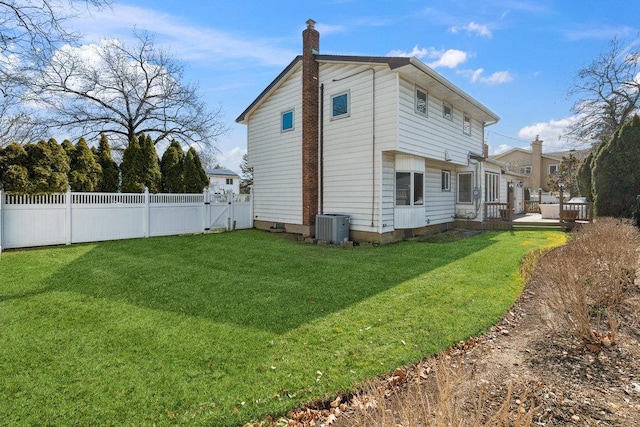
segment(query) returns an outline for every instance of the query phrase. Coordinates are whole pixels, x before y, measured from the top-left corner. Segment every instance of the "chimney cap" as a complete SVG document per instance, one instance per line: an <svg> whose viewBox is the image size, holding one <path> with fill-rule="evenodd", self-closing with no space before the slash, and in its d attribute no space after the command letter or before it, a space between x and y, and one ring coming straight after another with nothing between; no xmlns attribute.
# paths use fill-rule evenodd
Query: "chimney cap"
<svg viewBox="0 0 640 427"><path fill-rule="evenodd" d="M314 29L316 23L317 22L312 19L308 19L306 22L308 30L309 29Z"/></svg>

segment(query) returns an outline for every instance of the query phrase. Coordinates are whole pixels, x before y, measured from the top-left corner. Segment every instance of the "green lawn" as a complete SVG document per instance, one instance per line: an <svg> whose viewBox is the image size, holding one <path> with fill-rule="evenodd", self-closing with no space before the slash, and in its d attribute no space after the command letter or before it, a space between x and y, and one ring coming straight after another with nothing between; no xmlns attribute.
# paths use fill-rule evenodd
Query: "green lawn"
<svg viewBox="0 0 640 427"><path fill-rule="evenodd" d="M174 424L232 426L269 414L280 415L298 404L333 395L337 391L351 389L364 380L445 349L454 342L481 333L501 317L522 290L518 267L523 254L542 246L555 246L564 243L564 234L557 232L519 232L485 233L452 243L405 242L380 247L344 248L316 246L294 242L282 236L251 230L229 233L132 240L2 253L0 264L0 425L159 425Z"/></svg>

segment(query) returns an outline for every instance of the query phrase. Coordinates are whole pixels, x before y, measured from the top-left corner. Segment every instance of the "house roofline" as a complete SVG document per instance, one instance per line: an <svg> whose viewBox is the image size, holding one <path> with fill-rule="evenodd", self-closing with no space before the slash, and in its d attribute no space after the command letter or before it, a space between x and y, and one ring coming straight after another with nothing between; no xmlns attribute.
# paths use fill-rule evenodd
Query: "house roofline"
<svg viewBox="0 0 640 427"><path fill-rule="evenodd" d="M292 71L298 63L301 63L302 59L302 55L297 55L287 66L257 97L235 120L238 123L244 123L248 114L256 107L260 104L263 98L273 90L278 87L279 82L284 79L284 77Z"/></svg>
<svg viewBox="0 0 640 427"><path fill-rule="evenodd" d="M449 89L455 94L463 99L474 107L485 114L485 125L491 125L499 122L499 117L494 113L475 99L451 82L415 57L360 56L338 55L316 55L317 62L341 62L355 64L375 64L386 65L392 70L397 70L402 68L411 66L416 68ZM247 116L258 106L267 95L278 87L280 82L303 60L300 54L280 73L236 119L236 123L246 123Z"/></svg>
<svg viewBox="0 0 640 427"><path fill-rule="evenodd" d="M487 115L489 119L484 125L492 125L498 122L500 118L497 114L494 113L485 106L440 74L415 57L411 57L410 60L411 65L415 67L443 85L448 88L457 95L464 99L478 109L482 111Z"/></svg>

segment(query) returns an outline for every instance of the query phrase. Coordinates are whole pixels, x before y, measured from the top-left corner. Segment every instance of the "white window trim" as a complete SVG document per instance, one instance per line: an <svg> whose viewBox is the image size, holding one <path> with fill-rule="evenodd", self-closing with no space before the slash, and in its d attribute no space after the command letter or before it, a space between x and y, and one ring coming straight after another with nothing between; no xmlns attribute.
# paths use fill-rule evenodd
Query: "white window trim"
<svg viewBox="0 0 640 427"><path fill-rule="evenodd" d="M473 204L473 196L474 182L473 172L460 172L458 173L457 174L457 183L456 200L458 204ZM470 201L460 201L460 176L463 175L469 175L471 178L470 187Z"/></svg>
<svg viewBox="0 0 640 427"><path fill-rule="evenodd" d="M350 90L346 90L335 94L330 97L330 101L329 105L330 109L331 120L336 120L344 118L349 117L351 112L350 103L351 101ZM346 94L347 98L347 109L346 113L338 115L334 115L333 100L338 97Z"/></svg>
<svg viewBox="0 0 640 427"><path fill-rule="evenodd" d="M462 130L464 135L471 136L472 130L472 121L471 116L466 113L463 113ZM468 123L468 131L466 128L466 123Z"/></svg>
<svg viewBox="0 0 640 427"><path fill-rule="evenodd" d="M528 165L526 166L521 166L520 169L520 173L521 173L525 174L530 175L532 171L532 167ZM527 171L528 168L528 173Z"/></svg>
<svg viewBox="0 0 640 427"><path fill-rule="evenodd" d="M559 165L557 164L551 164L550 166L549 164L548 171L549 175L553 174L554 173L558 173L559 171ZM552 173L551 168L554 167L556 168L555 172L553 172Z"/></svg>
<svg viewBox="0 0 640 427"><path fill-rule="evenodd" d="M414 91L414 109L415 113L425 117L428 117L428 113L429 95L428 91L417 85L416 84ZM418 109L418 91L419 91L425 94L425 111L423 112Z"/></svg>
<svg viewBox="0 0 640 427"><path fill-rule="evenodd" d="M407 208L410 207L425 207L425 202L426 186L425 179L426 175L425 171L396 170L394 174L401 173L406 173L410 175L409 198L410 204L406 205L398 205L396 202L397 200L395 196L397 191L397 185L395 180L394 182L394 203L395 207ZM414 200L415 182L415 177L416 173L422 175L422 203L418 203ZM397 179L397 174L394 179L398 180Z"/></svg>
<svg viewBox="0 0 640 427"><path fill-rule="evenodd" d="M441 187L441 191L446 192L450 192L451 190L451 171L447 170L441 170ZM445 177L446 175L446 183L442 178Z"/></svg>
<svg viewBox="0 0 640 427"><path fill-rule="evenodd" d="M288 109L281 112L281 125L280 129L281 133L292 132L295 128L295 108L290 108L292 109ZM292 117L292 124L291 128L285 129L284 128L284 116L289 113L291 113Z"/></svg>
<svg viewBox="0 0 640 427"><path fill-rule="evenodd" d="M500 174L493 172L485 172L485 202L500 202Z"/></svg>
<svg viewBox="0 0 640 427"><path fill-rule="evenodd" d="M453 117L454 113L453 107L450 103L446 102L443 101L443 117L448 120L453 121ZM448 117L445 112L445 111L445 107L448 107L450 111L450 113Z"/></svg>

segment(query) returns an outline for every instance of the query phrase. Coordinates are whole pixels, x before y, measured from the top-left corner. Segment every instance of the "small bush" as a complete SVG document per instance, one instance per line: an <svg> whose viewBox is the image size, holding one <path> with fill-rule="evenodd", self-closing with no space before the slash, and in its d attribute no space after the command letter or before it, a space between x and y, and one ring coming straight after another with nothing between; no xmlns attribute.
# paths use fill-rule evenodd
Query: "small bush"
<svg viewBox="0 0 640 427"><path fill-rule="evenodd" d="M435 392L429 393L427 387L418 382L413 382L405 393L390 396L386 387L371 386L364 392L353 398L352 405L356 410L348 425L353 427L444 426L475 427L490 427L502 426L527 427L532 425L533 413L535 408L528 396L528 390L524 387L520 397L513 401L514 386L510 385L504 401L499 408L487 408L485 402L485 391L483 386L474 383L457 369L443 356L436 360L433 369L436 385Z"/></svg>
<svg viewBox="0 0 640 427"><path fill-rule="evenodd" d="M568 331L587 344L599 346L609 346L615 343L615 337L618 325L618 310L635 279L640 235L635 227L628 221L609 218L599 218L596 223L584 225L576 231L573 238L566 246L556 249L542 260L533 280L550 293L550 307L553 312L559 315Z"/></svg>

